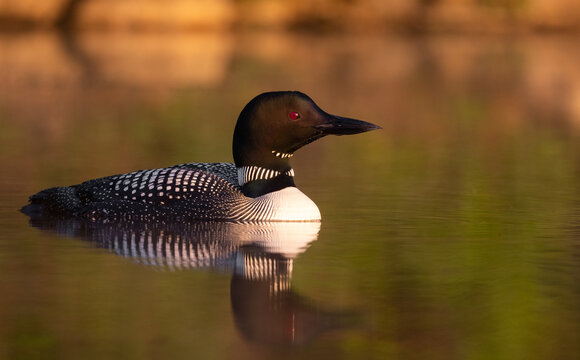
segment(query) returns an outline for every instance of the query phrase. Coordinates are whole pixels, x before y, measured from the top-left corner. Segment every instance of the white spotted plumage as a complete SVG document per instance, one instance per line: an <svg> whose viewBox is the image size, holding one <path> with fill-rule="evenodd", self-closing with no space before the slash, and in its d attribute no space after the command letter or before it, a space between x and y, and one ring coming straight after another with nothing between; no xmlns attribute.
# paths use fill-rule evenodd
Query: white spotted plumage
<svg viewBox="0 0 580 360"><path fill-rule="evenodd" d="M234 164L219 163L215 164L201 164L194 163L179 165L165 169L143 170L107 178L93 180L79 185L82 193L87 192L93 203L102 204L103 209L89 212L91 217L110 216L146 218L163 216L193 220L264 221L320 221L320 212L314 203L295 187L291 186L253 198L245 196L241 191L241 186L250 181L271 179L281 175L294 176L292 169L282 173L278 171L254 166L236 169ZM126 202L114 205L117 200Z"/></svg>

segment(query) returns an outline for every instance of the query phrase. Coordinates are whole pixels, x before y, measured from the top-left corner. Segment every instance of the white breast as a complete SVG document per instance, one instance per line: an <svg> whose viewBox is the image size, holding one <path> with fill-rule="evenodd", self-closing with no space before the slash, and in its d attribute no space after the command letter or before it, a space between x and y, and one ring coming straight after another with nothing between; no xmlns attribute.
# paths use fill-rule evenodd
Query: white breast
<svg viewBox="0 0 580 360"><path fill-rule="evenodd" d="M321 221L321 216L320 211L314 202L303 193L295 187L287 187L283 189L254 198L248 198L233 209L232 216L233 219L245 221Z"/></svg>
<svg viewBox="0 0 580 360"><path fill-rule="evenodd" d="M317 221L321 220L321 215L319 210L315 203L303 193L295 187L287 187L281 190L266 194L256 199L264 198L271 202L273 206L272 211L268 220L275 221Z"/></svg>

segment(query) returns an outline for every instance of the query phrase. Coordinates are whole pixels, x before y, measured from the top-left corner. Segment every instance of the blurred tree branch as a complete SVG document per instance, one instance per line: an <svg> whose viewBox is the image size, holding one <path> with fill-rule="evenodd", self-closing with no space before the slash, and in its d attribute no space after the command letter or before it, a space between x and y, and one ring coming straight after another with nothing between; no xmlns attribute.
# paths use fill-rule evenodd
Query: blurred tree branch
<svg viewBox="0 0 580 360"><path fill-rule="evenodd" d="M62 28L70 28L74 26L76 18L77 18L79 10L83 4L87 0L70 0L63 6L62 10L58 16L55 23L57 27Z"/></svg>

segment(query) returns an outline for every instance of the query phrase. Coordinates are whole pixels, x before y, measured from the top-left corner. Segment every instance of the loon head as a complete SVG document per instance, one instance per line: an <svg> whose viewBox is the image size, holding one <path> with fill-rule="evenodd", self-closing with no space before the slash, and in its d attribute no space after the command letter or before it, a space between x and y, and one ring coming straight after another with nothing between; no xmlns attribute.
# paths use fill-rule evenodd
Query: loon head
<svg viewBox="0 0 580 360"><path fill-rule="evenodd" d="M292 169L289 160L298 149L326 135L346 135L360 133L381 128L379 126L359 120L328 114L317 106L311 98L301 92L293 91L283 91L279 92L268 92L258 95L247 104L240 114L234 131L233 146L234 161L238 170L240 186L247 196L257 196L289 186L294 186Z"/></svg>

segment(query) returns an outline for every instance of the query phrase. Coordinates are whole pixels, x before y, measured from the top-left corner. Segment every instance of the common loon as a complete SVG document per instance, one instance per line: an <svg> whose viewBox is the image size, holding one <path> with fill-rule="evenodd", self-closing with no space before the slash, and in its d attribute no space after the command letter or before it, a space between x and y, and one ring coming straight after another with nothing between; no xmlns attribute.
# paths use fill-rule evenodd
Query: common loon
<svg viewBox="0 0 580 360"><path fill-rule="evenodd" d="M326 135L338 135L355 134L381 128L375 124L329 114L319 108L309 96L297 91L267 92L254 97L242 110L236 124L233 139L233 155L235 163L188 163L160 169L143 170L90 180L74 186L49 188L30 197L30 204L21 209L30 216L57 215L71 216L94 220L164 220L185 221L189 220L250 221L319 221L321 217L318 207L307 196L297 189L293 180L294 174L289 161L296 150Z"/></svg>

